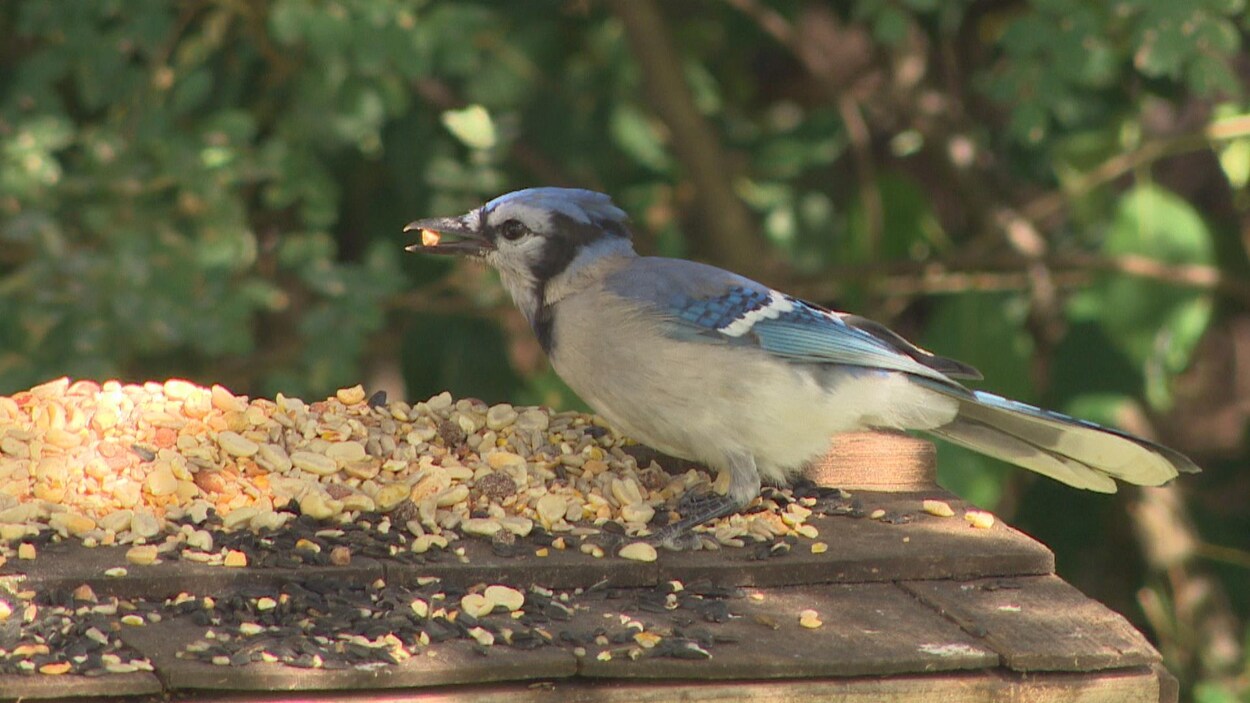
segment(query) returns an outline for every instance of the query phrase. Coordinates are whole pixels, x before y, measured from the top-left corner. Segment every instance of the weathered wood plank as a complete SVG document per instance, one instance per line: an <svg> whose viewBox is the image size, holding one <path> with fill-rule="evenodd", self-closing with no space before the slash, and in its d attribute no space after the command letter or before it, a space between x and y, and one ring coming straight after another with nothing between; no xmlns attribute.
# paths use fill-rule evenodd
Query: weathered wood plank
<svg viewBox="0 0 1250 703"><path fill-rule="evenodd" d="M530 550L513 558L497 557L486 540L464 539L465 560L446 553L439 562L417 565L355 557L348 566L309 566L296 569L268 568L228 568L174 560L143 567L126 564L124 547L86 548L72 542L44 546L34 561L11 560L0 569L0 575L26 576L24 588L66 591L86 582L100 595L167 597L179 592L326 578L365 584L381 576L394 583L407 583L420 576L439 576L446 583L465 586L486 582L526 586L536 583L551 588L585 588L602 582L617 587L651 586L671 579L706 580L722 585L768 587L822 583L881 582L912 579L969 578L1053 573L1053 556L1043 545L999 522L987 530L971 528L961 517L939 518L920 511L922 498L937 497L948 501L959 514L966 504L937 489L923 493L855 493L865 515L881 509L895 522L833 515L808 520L830 548L824 554L812 554L810 540L800 539L785 557L760 559L753 548L735 548L687 553L661 552L659 562L642 564L613 557L595 559L574 549L550 550L547 558L536 558ZM121 578L104 577L105 569L125 565L130 573Z"/></svg>
<svg viewBox="0 0 1250 703"><path fill-rule="evenodd" d="M343 692L301 693L298 698L276 695L263 698L268 703L325 703L348 700L381 703L651 703L680 700L686 703L727 703L748 700L758 703L912 703L919 700L928 703L1146 703L1159 700L1158 682L1152 671L1135 669L1094 674L1048 674L1014 677L982 672L967 672L891 677L868 677L755 681L666 681L660 682L580 679L517 685L495 684L401 691L396 690L361 693L346 698ZM214 698L197 694L199 703L211 703Z"/></svg>
<svg viewBox="0 0 1250 703"><path fill-rule="evenodd" d="M967 505L943 491L910 494L856 493L867 513L880 509L893 518L911 520L905 524L890 524L881 520L830 517L808 521L820 531L818 539L830 545L826 554L811 554L809 541L800 541L789 556L778 559L755 559L749 550L727 550L671 555L658 561L661 581L676 578L691 580L706 579L725 585L766 587L826 583L868 582L948 578L969 578L1054 573L1054 555L1043 545L998 521L989 530L973 528L959 516ZM922 499L932 497L946 500L957 513L955 517L941 518L920 511Z"/></svg>
<svg viewBox="0 0 1250 703"><path fill-rule="evenodd" d="M167 621L139 628L128 628L122 632L122 640L151 660L164 687L173 690L191 690L288 691L381 689L441 686L451 684L475 684L504 681L523 682L539 679L565 678L573 676L577 669L576 658L566 651L553 647L530 651L500 648L479 652L467 640L445 642L399 664L365 670L349 669L334 670L301 668L278 664L258 663L241 666L223 666L177 657L176 653L204 634L204 629L186 622Z"/></svg>
<svg viewBox="0 0 1250 703"><path fill-rule="evenodd" d="M1007 579L986 579L967 581L929 581L900 583L902 587L973 634L983 637L983 642L1002 655L1004 665L1018 671L1090 671L1114 667L1147 666L1160 660L1159 655L1149 642L1122 617L1055 576L1038 576Z"/></svg>
<svg viewBox="0 0 1250 703"><path fill-rule="evenodd" d="M159 694L162 690L161 681L153 674L145 671L96 677L71 675L56 676L40 675L0 675L0 700L32 700L83 697L100 697L141 696Z"/></svg>
<svg viewBox="0 0 1250 703"><path fill-rule="evenodd" d="M353 559L350 565L299 568L233 568L214 566L183 560L167 560L147 566L138 566L126 563L124 546L87 548L77 543L66 542L44 546L36 560L18 562L10 559L6 571L21 582L19 588L50 592L71 590L85 583L99 596L158 598L171 596L183 591L209 592L260 585L267 585L312 578L327 578L346 583L368 583L384 576L384 568L377 560L360 557ZM108 568L125 567L128 573L121 577L109 577L104 573Z"/></svg>
<svg viewBox="0 0 1250 703"><path fill-rule="evenodd" d="M995 653L891 584L858 584L771 589L727 602L734 617L720 624L682 622L691 613L654 614L637 610L626 600L606 601L580 613L568 629L583 632L605 627L611 633L622 629L621 616L645 624L648 632L668 633L677 630L688 636L701 630L731 642L708 647L710 659L696 660L649 656L663 648L642 651L642 658L631 661L627 649L639 650L632 640L625 646L588 646L579 666L581 676L620 678L664 678L700 680L726 678L752 679L802 677L883 675L997 667L999 660ZM816 610L824 624L811 630L800 625L799 612L806 609ZM598 657L606 650L614 655L606 662Z"/></svg>

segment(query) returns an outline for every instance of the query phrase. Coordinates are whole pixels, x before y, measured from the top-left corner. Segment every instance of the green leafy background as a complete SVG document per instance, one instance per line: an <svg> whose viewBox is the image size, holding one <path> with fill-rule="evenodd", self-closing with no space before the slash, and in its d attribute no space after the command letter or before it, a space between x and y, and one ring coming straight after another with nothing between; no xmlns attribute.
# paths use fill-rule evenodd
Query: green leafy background
<svg viewBox="0 0 1250 703"><path fill-rule="evenodd" d="M665 4L649 0L315 0L309 1L11 0L0 5L0 394L62 375L137 380L180 376L250 394L316 397L357 382L416 399L448 389L459 396L583 407L552 372L490 272L402 253L404 223L418 217L462 212L506 190L547 183L608 191L632 214L640 250L724 264L818 302L876 317L931 349L979 366L987 389L1159 437L1196 457L1208 471L1183 482L1175 527L1200 545L1179 568L1156 565L1134 521L1145 494L1129 490L1115 499L1080 493L949 446L940 448L942 483L1046 541L1058 554L1060 574L1131 618L1158 642L1188 701L1250 700L1245 658L1250 592L1250 476L1245 431L1250 296L1250 108L1246 94L1246 9L1242 0L1022 0L1005 4L964 0L729 0ZM1198 582L1212 589L1217 617L1177 601L1176 590ZM644 58L671 54L667 83ZM1212 653L1210 640L1231 636L1232 655ZM661 31L640 31L639 14L658 20Z"/></svg>

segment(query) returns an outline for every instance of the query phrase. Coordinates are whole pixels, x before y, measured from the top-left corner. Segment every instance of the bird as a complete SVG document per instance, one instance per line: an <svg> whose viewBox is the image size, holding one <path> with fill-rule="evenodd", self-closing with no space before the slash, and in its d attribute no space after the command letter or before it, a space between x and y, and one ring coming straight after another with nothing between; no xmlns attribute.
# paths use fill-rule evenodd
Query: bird
<svg viewBox="0 0 1250 703"><path fill-rule="evenodd" d="M700 463L728 478L728 489L692 496L679 507L680 518L650 536L655 543L678 549L690 544L695 527L745 508L766 485L785 485L828 450L832 435L867 430L919 431L1042 474L1077 488L1113 494L1119 481L1146 486L1164 485L1182 473L1198 473L1199 467L1182 453L1146 439L962 385L983 378L973 366L922 349L880 323L799 299L735 273L695 261L638 255L633 246L629 217L607 194L579 188L533 187L501 195L462 215L421 219L408 224L403 232L419 232L421 239L406 250L467 256L497 269L501 283L531 327L557 374L595 411L626 436L672 456Z"/></svg>

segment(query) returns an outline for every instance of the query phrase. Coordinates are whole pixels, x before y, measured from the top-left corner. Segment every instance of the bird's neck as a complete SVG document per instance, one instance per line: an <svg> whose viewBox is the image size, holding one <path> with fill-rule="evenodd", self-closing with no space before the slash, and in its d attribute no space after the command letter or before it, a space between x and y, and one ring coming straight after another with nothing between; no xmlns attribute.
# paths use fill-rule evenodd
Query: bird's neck
<svg viewBox="0 0 1250 703"><path fill-rule="evenodd" d="M564 298L599 283L610 273L625 265L637 256L629 240L618 237L605 237L583 248L564 269L546 280L542 287L542 304L548 306L554 305Z"/></svg>
<svg viewBox="0 0 1250 703"><path fill-rule="evenodd" d="M637 257L628 239L617 237L606 237L585 247L560 271L542 281L531 276L501 275L501 279L518 308L530 323L544 348L549 354L551 350L551 341L553 309L562 299L595 285L612 272Z"/></svg>

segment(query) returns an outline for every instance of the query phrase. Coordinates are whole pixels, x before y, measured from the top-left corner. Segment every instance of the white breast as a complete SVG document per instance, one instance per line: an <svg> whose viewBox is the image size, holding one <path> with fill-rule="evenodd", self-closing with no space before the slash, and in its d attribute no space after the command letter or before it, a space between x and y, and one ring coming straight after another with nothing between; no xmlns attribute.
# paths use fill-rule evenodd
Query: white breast
<svg viewBox="0 0 1250 703"><path fill-rule="evenodd" d="M656 334L656 326L614 295L598 290L586 290L562 300L557 314L552 359L556 371L588 404L624 433L663 452L721 468L727 454L744 452L754 456L765 481L780 482L826 451L832 434L869 428L922 429L941 426L955 417L957 401L909 382L901 372L791 364L749 347L674 341Z"/></svg>

